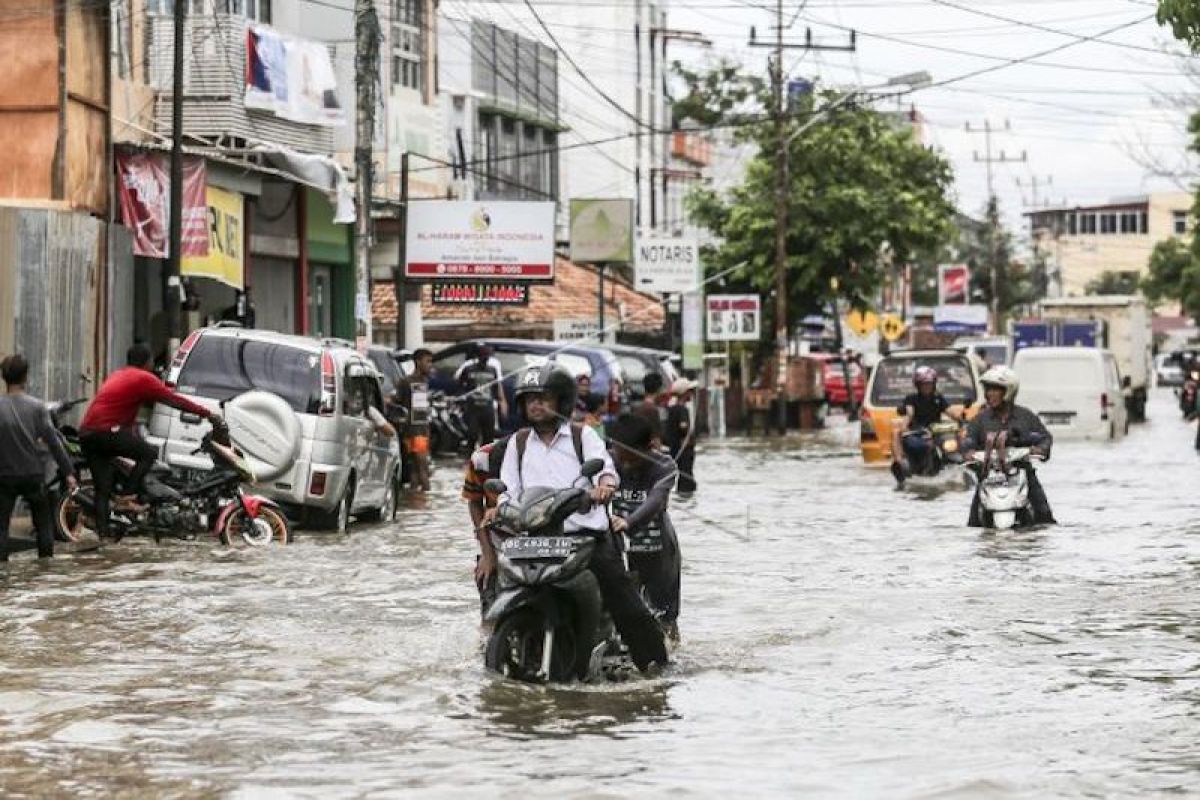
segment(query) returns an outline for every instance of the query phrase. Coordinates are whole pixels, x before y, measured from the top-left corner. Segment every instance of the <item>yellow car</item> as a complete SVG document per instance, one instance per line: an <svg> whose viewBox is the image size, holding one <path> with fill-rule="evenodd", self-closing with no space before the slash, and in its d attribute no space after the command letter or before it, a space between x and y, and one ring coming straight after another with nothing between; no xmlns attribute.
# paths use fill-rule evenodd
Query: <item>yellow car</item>
<svg viewBox="0 0 1200 800"><path fill-rule="evenodd" d="M966 409L966 418L972 418L982 405L983 395L979 380L980 374L975 361L968 356L952 350L901 351L888 356L878 363L870 376L862 409L860 440L863 459L869 465L888 465L891 459L893 425L900 416L900 407L907 396L916 392L912 377L917 367L927 365L938 372L938 392L945 396L952 408Z"/></svg>

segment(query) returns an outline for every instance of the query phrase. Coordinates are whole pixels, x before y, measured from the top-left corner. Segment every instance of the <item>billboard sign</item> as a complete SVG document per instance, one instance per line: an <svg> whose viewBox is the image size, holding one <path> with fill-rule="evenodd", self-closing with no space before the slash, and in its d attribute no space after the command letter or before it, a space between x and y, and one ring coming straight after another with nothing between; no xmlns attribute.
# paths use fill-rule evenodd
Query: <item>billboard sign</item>
<svg viewBox="0 0 1200 800"><path fill-rule="evenodd" d="M483 202L430 200L409 203L405 273L407 278L419 281L466 280L488 279L514 281L548 281L554 278L554 226L555 204L550 202L501 201Z"/></svg>
<svg viewBox="0 0 1200 800"><path fill-rule="evenodd" d="M955 305L963 305L969 302L970 271L968 266L964 264L957 264L953 265L939 265L938 270L938 306Z"/></svg>
<svg viewBox="0 0 1200 800"><path fill-rule="evenodd" d="M584 341L600 342L600 329L597 319L592 319L554 319L553 324L553 333L554 341L559 342Z"/></svg>
<svg viewBox="0 0 1200 800"><path fill-rule="evenodd" d="M446 282L432 284L432 302L436 305L472 305L499 306L528 305L530 285L519 283L468 283Z"/></svg>
<svg viewBox="0 0 1200 800"><path fill-rule="evenodd" d="M707 338L711 341L758 341L761 337L761 301L759 295L709 295L706 300Z"/></svg>
<svg viewBox="0 0 1200 800"><path fill-rule="evenodd" d="M634 215L633 201L629 199L575 199L570 199L570 259L577 263L629 264L633 259Z"/></svg>
<svg viewBox="0 0 1200 800"><path fill-rule="evenodd" d="M669 238L647 237L638 239L636 246L635 277L635 288L640 291L670 294L697 291L701 282L701 270L698 242L693 238Z"/></svg>

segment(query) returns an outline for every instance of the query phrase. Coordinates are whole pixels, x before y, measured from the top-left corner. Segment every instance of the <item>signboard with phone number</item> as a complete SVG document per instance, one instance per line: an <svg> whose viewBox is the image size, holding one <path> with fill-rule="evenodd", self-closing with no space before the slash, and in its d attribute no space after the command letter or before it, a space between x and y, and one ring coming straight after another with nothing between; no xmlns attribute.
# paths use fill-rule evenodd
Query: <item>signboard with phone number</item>
<svg viewBox="0 0 1200 800"><path fill-rule="evenodd" d="M493 283L440 283L431 285L432 301L435 305L483 305L492 306L527 305L529 301L529 286L525 284Z"/></svg>

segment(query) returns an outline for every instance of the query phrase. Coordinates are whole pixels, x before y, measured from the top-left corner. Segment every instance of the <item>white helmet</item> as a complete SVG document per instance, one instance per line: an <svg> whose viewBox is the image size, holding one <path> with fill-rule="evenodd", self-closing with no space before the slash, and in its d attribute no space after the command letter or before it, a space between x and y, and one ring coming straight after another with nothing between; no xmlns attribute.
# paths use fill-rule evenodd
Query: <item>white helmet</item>
<svg viewBox="0 0 1200 800"><path fill-rule="evenodd" d="M980 382L985 389L990 386L1001 387L1004 391L1004 401L1011 404L1015 399L1019 390L1020 382L1016 373L1010 368L1006 366L996 366L987 370L980 378Z"/></svg>

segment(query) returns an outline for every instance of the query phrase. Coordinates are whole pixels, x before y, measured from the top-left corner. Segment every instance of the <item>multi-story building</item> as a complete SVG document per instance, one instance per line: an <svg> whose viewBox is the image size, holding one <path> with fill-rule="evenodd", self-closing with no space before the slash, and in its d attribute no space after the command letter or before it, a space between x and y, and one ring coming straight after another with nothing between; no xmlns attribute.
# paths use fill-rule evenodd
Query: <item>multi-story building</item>
<svg viewBox="0 0 1200 800"><path fill-rule="evenodd" d="M1037 250L1046 256L1058 278L1051 292L1069 296L1085 295L1088 284L1107 272L1141 275L1145 273L1155 244L1168 238L1190 234L1193 222L1190 212L1193 196L1184 192L1161 192L1133 197L1116 199L1104 204L1043 209L1027 212Z"/></svg>

